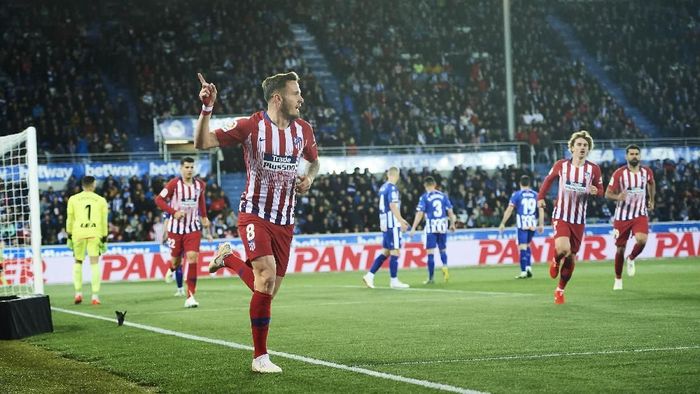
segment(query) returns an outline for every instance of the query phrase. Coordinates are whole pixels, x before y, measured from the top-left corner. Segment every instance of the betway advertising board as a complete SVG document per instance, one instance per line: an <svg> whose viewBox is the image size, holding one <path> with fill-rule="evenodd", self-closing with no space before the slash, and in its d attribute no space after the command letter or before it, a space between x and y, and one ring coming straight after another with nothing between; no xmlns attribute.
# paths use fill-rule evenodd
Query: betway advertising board
<svg viewBox="0 0 700 394"><path fill-rule="evenodd" d="M291 250L288 273L302 273L367 270L381 249L381 234L376 233L317 236L297 236ZM518 248L514 230L510 229L501 234L495 229L481 230L461 230L448 235L447 250L449 265L453 267L518 263ZM109 244L107 253L101 257L103 281L124 281L162 279L169 265L170 252L167 247L154 243ZM647 244L639 259L649 259L669 257L688 257L700 255L700 222L677 222L673 223L652 224ZM586 227L586 233L578 256L579 260L593 261L612 260L616 254L611 225L591 225ZM63 246L47 246L42 248L45 282L50 283L71 283L73 258L70 250ZM426 252L420 238L417 234L413 239L405 239L399 262L402 270L426 267ZM531 245L533 262L546 262L554 256L554 241L549 238L552 229L547 229L544 234L535 236ZM27 259L18 259L11 256L11 250L5 249L5 270L7 279L16 283L29 271ZM220 241L203 242L197 267L199 276L209 275L207 268ZM230 242L238 255L244 252L239 238ZM218 271L216 276L232 276L227 268ZM84 264L84 278L90 278L88 264ZM627 253L631 251L633 242L629 242Z"/></svg>
<svg viewBox="0 0 700 394"><path fill-rule="evenodd" d="M110 176L118 178L123 177L141 176L147 174L154 176L162 176L166 177L179 174L180 162L176 160L170 161L138 161L106 163L102 162L82 163L61 163L42 165L38 165L38 176L39 182L61 182L73 176L79 179L86 175L93 176L100 181ZM212 170L208 160L197 160L195 164L195 174L205 176ZM0 179L12 178L12 174L22 175L27 166L15 166L15 169L0 169Z"/></svg>

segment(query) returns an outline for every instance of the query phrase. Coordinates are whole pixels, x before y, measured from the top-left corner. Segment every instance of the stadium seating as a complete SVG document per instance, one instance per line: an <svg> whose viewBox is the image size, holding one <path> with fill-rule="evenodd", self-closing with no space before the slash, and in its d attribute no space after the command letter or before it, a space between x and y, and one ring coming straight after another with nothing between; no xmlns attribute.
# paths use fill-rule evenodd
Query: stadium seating
<svg viewBox="0 0 700 394"><path fill-rule="evenodd" d="M690 1L665 2L661 1L617 1L613 2L560 2L558 8L559 12L574 28L576 33L599 62L603 63L623 89L629 99L657 123L664 136L683 137L696 136L700 126L698 94L700 90L700 27L697 20L697 3Z"/></svg>

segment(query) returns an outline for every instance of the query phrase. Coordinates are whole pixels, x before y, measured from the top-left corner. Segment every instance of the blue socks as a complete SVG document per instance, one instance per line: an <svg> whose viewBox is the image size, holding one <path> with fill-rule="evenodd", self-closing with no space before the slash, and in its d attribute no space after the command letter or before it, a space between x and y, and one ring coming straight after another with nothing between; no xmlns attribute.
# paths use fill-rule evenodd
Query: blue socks
<svg viewBox="0 0 700 394"><path fill-rule="evenodd" d="M175 271L175 276L178 289L183 287L183 272L182 265L181 265L177 267Z"/></svg>
<svg viewBox="0 0 700 394"><path fill-rule="evenodd" d="M379 270L384 262L387 258L387 256L381 254L376 257L370 270L371 273L374 274Z"/></svg>
<svg viewBox="0 0 700 394"><path fill-rule="evenodd" d="M527 269L531 264L530 260L531 256L531 251L529 247L528 248L524 250L520 250L520 264L521 272L525 272Z"/></svg>
<svg viewBox="0 0 700 394"><path fill-rule="evenodd" d="M440 250L440 255L443 266L447 266L447 255L446 250Z"/></svg>
<svg viewBox="0 0 700 394"><path fill-rule="evenodd" d="M397 278L398 270L398 256L391 255L390 258L390 277L393 278Z"/></svg>
<svg viewBox="0 0 700 394"><path fill-rule="evenodd" d="M428 255L428 260L427 265L429 277L428 278L429 280L433 280L435 263L434 260L434 256L432 253Z"/></svg>

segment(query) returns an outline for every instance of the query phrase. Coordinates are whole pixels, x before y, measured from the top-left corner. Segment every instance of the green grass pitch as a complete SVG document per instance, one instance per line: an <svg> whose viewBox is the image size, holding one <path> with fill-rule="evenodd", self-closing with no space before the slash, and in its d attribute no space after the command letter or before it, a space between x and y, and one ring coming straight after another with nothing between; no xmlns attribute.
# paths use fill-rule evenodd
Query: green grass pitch
<svg viewBox="0 0 700 394"><path fill-rule="evenodd" d="M513 265L452 269L450 283L444 284L438 267L435 285L423 285L425 270L400 271L400 278L413 286L408 290L388 290L388 270L379 271L375 283L381 287L373 290L362 287L361 272L288 275L273 305L268 349L286 354L271 357L285 372L274 376L250 373L251 351L235 344L251 346L248 311L250 292L237 278L199 279L197 296L199 309L183 309L183 299L174 297L174 286L159 282L103 283L101 306L72 305L72 285L47 286L53 307L109 319L104 320L53 310L55 332L18 341L0 341L0 355L14 355L0 360L0 391L7 392L139 392L308 392L406 393L471 390L496 393L519 392L698 392L700 388L700 258L639 261L635 278L624 277L624 290L613 292L613 267L611 262L579 263L566 291L566 305L553 305L554 280L550 279L545 265L534 266L534 279L514 280L519 268ZM127 326L117 327L114 310L127 310ZM89 283L84 288L89 299Z"/></svg>

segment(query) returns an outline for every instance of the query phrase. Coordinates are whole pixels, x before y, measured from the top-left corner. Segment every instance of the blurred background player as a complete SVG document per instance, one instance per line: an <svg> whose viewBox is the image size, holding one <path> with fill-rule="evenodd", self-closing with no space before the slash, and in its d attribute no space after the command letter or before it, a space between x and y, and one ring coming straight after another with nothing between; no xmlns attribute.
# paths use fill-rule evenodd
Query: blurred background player
<svg viewBox="0 0 700 394"><path fill-rule="evenodd" d="M382 252L376 257L370 270L363 276L363 280L367 287L374 288L374 279L375 273L379 270L386 259L390 256L390 288L409 288L409 285L399 281L398 276L398 261L401 245L401 231L407 231L409 224L401 215L400 210L400 198L397 186L400 173L398 167L391 167L387 172L387 182L384 183L379 190L379 208L380 228L383 233Z"/></svg>
<svg viewBox="0 0 700 394"><path fill-rule="evenodd" d="M520 189L512 194L509 204L504 212L502 220L499 226L499 230L503 232L505 225L513 212L516 211L516 223L521 273L515 279L521 279L533 277L531 266L531 253L530 246L536 226L538 232L542 235L544 228L544 207L537 207L537 191L530 189L530 177L526 175L522 175L519 182Z"/></svg>
<svg viewBox="0 0 700 394"><path fill-rule="evenodd" d="M428 255L427 258L428 278L425 284L433 284L434 269L435 265L434 254L436 246L439 248L442 265L442 269L443 277L445 282L449 281L448 263L446 249L447 230L455 231L456 227L456 217L453 211L451 202L447 195L441 191L436 190L436 182L433 177L428 176L424 180L423 184L426 191L420 198L416 210L416 215L414 219L410 234L411 239L418 225L425 215L426 220L425 229L425 247Z"/></svg>
<svg viewBox="0 0 700 394"><path fill-rule="evenodd" d="M254 349L254 358L250 367L254 372L267 373L280 373L283 369L271 362L267 350L267 341L271 312L271 303L286 274L294 228L294 216L297 193L307 193L319 170L319 164L316 140L311 125L300 118L300 109L303 103L298 75L293 71L268 77L262 83L263 94L267 104L267 110L258 112L247 118L240 118L221 129L209 131L209 121L217 95L216 85L207 83L202 75L198 74L201 85L199 96L203 104L201 113L195 129L195 148L202 149L241 144L246 162L246 185L241 197L238 228L247 258L246 263L232 253L229 243L222 243L209 269L211 273L225 266L238 273L240 277L253 292L249 309ZM302 158L308 161L302 176L297 173Z"/></svg>
<svg viewBox="0 0 700 394"><path fill-rule="evenodd" d="M616 201L613 225L613 235L616 247L615 264L615 279L613 290L622 290L622 274L626 244L632 233L636 242L630 254L627 258L627 273L630 277L635 275L635 259L643 250L646 244L649 227L648 220L648 210L654 210L655 192L654 174L650 169L640 165L641 157L641 149L636 145L630 145L625 148L627 165L619 168L613 173L605 193L606 198Z"/></svg>
<svg viewBox="0 0 700 394"><path fill-rule="evenodd" d="M197 278L197 263L201 240L202 228L208 228L210 223L207 217L205 201L206 184L199 179L194 178L194 159L190 157L181 158L180 177L175 177L168 182L155 200L159 208L170 215L167 228L168 237L167 244L171 249L172 265L166 273L166 282L172 281L173 274L181 264L184 253L188 266L187 273L187 297L184 304L185 308L192 308L200 306L195 297Z"/></svg>
<svg viewBox="0 0 700 394"><path fill-rule="evenodd" d="M538 207L544 208L546 204L544 200L554 180L559 178L558 193L551 217L554 232L555 254L554 259L550 263L550 275L554 280L561 273L558 286L555 290L554 298L555 304L564 304L564 290L573 273L575 265L575 256L580 247L584 232L589 195L602 196L604 192L602 183L600 166L585 159L593 146L593 139L587 131L581 130L572 134L568 142L568 146L572 155L571 159L562 159L556 162L544 180L537 197L538 201Z"/></svg>
<svg viewBox="0 0 700 394"><path fill-rule="evenodd" d="M95 193L95 178L91 176L84 176L81 183L83 191L70 197L67 204L67 218L66 227L68 248L73 251L75 262L73 269L73 278L75 293L74 303L79 305L82 301L82 265L86 252L90 258L92 297L92 305L100 305L99 293L101 281L101 275L99 263L99 256L105 252L108 232L108 205L105 199Z"/></svg>

